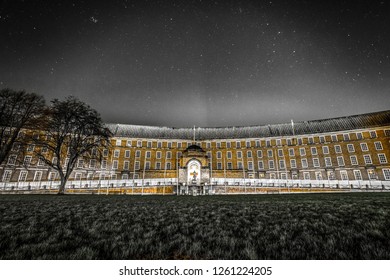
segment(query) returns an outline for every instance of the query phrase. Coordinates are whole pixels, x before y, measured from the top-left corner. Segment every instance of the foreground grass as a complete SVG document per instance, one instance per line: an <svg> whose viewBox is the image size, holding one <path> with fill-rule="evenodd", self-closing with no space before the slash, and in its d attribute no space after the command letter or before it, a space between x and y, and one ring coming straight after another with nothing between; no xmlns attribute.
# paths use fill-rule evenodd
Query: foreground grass
<svg viewBox="0 0 390 280"><path fill-rule="evenodd" d="M76 196L6 195L0 196L0 259L390 259L390 193L353 193L348 194L261 195L253 196L162 197L148 196L139 197L121 196Z"/></svg>

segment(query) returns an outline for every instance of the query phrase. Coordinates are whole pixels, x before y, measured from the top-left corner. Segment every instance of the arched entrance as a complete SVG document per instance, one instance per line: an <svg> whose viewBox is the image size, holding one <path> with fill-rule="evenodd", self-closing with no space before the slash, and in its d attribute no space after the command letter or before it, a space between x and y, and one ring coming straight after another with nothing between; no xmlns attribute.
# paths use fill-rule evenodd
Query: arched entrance
<svg viewBox="0 0 390 280"><path fill-rule="evenodd" d="M199 161L195 159L193 159L189 161L187 165L187 183L189 186L192 185L200 185L201 179L201 165Z"/></svg>

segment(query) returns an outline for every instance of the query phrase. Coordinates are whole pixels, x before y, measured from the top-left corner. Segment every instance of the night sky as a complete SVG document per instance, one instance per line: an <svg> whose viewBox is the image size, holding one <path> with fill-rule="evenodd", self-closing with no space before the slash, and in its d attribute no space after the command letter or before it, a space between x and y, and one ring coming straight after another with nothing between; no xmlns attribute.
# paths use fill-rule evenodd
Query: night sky
<svg viewBox="0 0 390 280"><path fill-rule="evenodd" d="M78 97L100 112L105 122L171 126L176 127L257 125L326 118L379 111L390 109L390 1L225 1L171 1L167 0L153 1L108 0L104 1L37 1L2 0L0 6L0 88L22 89L44 95L47 100L73 95Z"/></svg>

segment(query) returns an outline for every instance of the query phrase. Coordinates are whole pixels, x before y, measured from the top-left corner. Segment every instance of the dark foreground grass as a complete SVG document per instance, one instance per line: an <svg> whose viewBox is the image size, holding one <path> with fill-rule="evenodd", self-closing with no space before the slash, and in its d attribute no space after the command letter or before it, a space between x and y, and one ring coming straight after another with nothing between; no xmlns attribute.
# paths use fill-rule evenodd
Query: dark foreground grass
<svg viewBox="0 0 390 280"><path fill-rule="evenodd" d="M390 193L352 193L350 194L327 194L235 196L178 197L146 196L76 196L6 195L0 196L0 259L390 259Z"/></svg>

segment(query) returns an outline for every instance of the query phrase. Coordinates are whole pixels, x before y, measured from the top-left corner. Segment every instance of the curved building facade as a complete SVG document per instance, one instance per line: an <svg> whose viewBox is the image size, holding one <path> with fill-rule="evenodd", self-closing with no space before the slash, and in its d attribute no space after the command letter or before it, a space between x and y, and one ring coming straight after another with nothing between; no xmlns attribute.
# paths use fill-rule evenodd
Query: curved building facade
<svg viewBox="0 0 390 280"><path fill-rule="evenodd" d="M294 123L239 127L207 128L177 128L114 124L107 125L113 134L111 141L112 149L105 151L103 160L99 163L80 159L71 177L68 188L89 189L119 189L126 193L156 193L201 194L235 192L253 193L272 188L293 190L305 188L334 189L362 188L367 189L390 189L390 110L381 112L319 120ZM28 167L16 166L9 162L2 166L2 187L15 189L32 188L55 188L58 176L52 170L32 160Z"/></svg>

